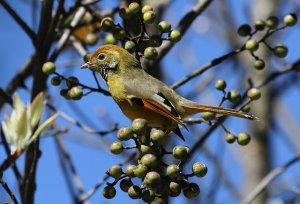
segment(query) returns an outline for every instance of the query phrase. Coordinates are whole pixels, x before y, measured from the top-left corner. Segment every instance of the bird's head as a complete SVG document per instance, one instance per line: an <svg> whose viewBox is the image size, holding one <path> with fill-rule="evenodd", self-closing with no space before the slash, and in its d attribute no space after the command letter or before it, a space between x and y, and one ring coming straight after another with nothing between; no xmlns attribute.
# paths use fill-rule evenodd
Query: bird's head
<svg viewBox="0 0 300 204"><path fill-rule="evenodd" d="M130 69L136 68L140 68L140 64L138 60L126 50L115 45L105 45L100 47L91 55L91 56L88 62L82 65L81 68L88 68L93 71L95 71L101 74L102 78L106 81L107 81L109 75L112 74L116 74L121 73L130 72Z"/></svg>

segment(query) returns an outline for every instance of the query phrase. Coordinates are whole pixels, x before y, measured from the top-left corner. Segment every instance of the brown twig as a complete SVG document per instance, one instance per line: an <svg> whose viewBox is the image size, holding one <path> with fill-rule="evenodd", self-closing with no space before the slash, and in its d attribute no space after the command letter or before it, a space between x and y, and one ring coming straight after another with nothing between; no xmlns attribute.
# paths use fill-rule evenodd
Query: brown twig
<svg viewBox="0 0 300 204"><path fill-rule="evenodd" d="M18 202L14 194L11 190L7 184L3 179L4 178L0 178L0 182L2 186L8 194L12 200L15 204L18 204Z"/></svg>

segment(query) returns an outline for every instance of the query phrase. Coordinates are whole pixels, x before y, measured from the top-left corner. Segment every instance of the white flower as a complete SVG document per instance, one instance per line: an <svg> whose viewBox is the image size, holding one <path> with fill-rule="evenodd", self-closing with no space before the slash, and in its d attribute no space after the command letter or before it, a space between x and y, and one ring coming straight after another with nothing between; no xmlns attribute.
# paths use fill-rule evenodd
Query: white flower
<svg viewBox="0 0 300 204"><path fill-rule="evenodd" d="M26 149L41 133L45 129L49 126L53 124L58 114L56 114L49 118L34 131L35 126L37 125L41 117L43 110L43 93L41 92L36 96L34 100L25 107L24 103L21 100L18 94L15 94L13 101L13 110L11 114L10 118L6 115L4 116L4 120L2 123L3 130L8 143L12 145L12 151L21 151Z"/></svg>

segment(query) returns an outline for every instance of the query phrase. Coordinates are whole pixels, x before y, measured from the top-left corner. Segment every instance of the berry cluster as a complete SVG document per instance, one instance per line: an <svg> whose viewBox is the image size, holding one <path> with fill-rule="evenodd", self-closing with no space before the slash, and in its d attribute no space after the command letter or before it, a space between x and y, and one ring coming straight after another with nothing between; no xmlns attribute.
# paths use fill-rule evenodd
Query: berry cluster
<svg viewBox="0 0 300 204"><path fill-rule="evenodd" d="M280 58L286 57L288 53L288 48L285 44L280 43L272 47L265 40L274 33L285 28L293 26L297 23L297 18L296 14L291 14L286 15L283 19L283 24L281 27L279 26L280 22L279 18L275 16L270 17L265 20L259 20L255 21L253 27L254 27L254 31L250 25L246 24L241 25L238 29L238 34L242 37L247 37L249 38L245 44L243 48L250 51L255 60L253 64L253 67L258 70L264 69L266 65L264 60L255 55L254 52L259 49L261 42L276 56ZM265 32L264 36L259 40L254 39L253 36L259 32Z"/></svg>
<svg viewBox="0 0 300 204"><path fill-rule="evenodd" d="M181 161L187 160L191 150L185 146L175 146L171 152L166 151L164 147L165 140L168 136L161 130L152 128L149 134L147 124L144 119L135 119L133 122L131 127L127 126L120 129L117 134L118 141L112 143L109 150L114 154L121 154L124 150L137 148L138 154L138 164L129 164L124 169L119 165L113 165L106 173L115 179L115 181L106 185L102 192L105 198L112 199L116 194L115 186L119 181L120 188L122 191L127 192L132 199L141 199L145 202L152 202L157 197L163 197L168 196L177 197L182 191L186 198L191 198L196 197L200 192L199 186L195 183L190 183L188 178L193 176L202 177L206 175L207 171L206 165L200 162L197 162L192 165L192 172L188 174L181 173ZM171 164L169 165L164 162L164 157L171 154L175 159L179 160L178 164ZM134 146L126 147L121 142L130 140L133 140L135 144ZM150 133L150 141L147 141L145 135L149 136ZM137 184L141 182L141 186Z"/></svg>

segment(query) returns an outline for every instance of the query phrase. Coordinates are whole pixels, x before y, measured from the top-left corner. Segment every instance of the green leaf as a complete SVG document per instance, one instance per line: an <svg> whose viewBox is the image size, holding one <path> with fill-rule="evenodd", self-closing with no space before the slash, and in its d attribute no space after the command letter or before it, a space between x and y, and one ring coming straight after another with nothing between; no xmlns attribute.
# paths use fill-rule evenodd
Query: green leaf
<svg viewBox="0 0 300 204"><path fill-rule="evenodd" d="M38 137L45 129L53 124L58 115L59 114L56 114L52 116L46 120L43 124L38 127L38 128L34 133L30 140L30 143Z"/></svg>
<svg viewBox="0 0 300 204"><path fill-rule="evenodd" d="M13 106L14 110L18 111L17 112L17 113L23 109L25 109L25 106L21 100L18 94L17 93L14 95L13 102Z"/></svg>
<svg viewBox="0 0 300 204"><path fill-rule="evenodd" d="M30 107L28 107L30 110L30 117L31 121L30 122L33 129L37 124L40 119L41 116L43 111L43 92L40 92L34 99L31 104Z"/></svg>

